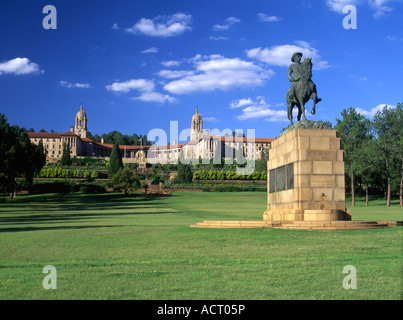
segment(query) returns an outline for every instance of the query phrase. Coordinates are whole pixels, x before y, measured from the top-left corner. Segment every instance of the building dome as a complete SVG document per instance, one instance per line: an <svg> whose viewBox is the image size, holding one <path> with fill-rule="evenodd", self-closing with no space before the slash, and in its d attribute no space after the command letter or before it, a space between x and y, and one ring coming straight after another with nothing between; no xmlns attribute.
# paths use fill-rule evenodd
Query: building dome
<svg viewBox="0 0 403 320"><path fill-rule="evenodd" d="M76 117L82 118L87 116L86 115L86 114L84 110L83 111L83 107L81 104L80 109L77 113Z"/></svg>
<svg viewBox="0 0 403 320"><path fill-rule="evenodd" d="M86 138L87 134L87 117L82 105L81 105L80 109L77 113L75 120L75 128L74 132L83 138Z"/></svg>
<svg viewBox="0 0 403 320"><path fill-rule="evenodd" d="M198 112L198 108L196 106L196 113L193 115L192 120L193 121L199 121L201 120L201 116Z"/></svg>
<svg viewBox="0 0 403 320"><path fill-rule="evenodd" d="M198 113L198 109L196 106L196 113L193 115L191 123L191 140L198 140L202 137L203 123L201 115Z"/></svg>

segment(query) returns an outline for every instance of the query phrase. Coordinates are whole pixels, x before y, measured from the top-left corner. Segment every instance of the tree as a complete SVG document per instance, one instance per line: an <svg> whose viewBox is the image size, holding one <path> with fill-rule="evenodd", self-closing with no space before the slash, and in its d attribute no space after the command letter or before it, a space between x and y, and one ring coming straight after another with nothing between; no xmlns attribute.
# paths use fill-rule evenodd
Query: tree
<svg viewBox="0 0 403 320"><path fill-rule="evenodd" d="M122 157L120 152L119 145L116 143L115 143L112 149L109 162L108 171L108 177L111 178L120 170L118 169L122 169L123 167Z"/></svg>
<svg viewBox="0 0 403 320"><path fill-rule="evenodd" d="M402 206L403 200L403 144L402 140L403 116L402 104L398 104L395 108L389 108L385 105L383 109L377 112L374 117L373 124L373 129L375 134L378 156L382 161L384 170L386 177L386 205L390 207L392 188L392 178L400 179L400 203Z"/></svg>
<svg viewBox="0 0 403 320"><path fill-rule="evenodd" d="M127 195L130 190L131 189L135 189L139 188L140 184L139 178L128 168L122 168L117 171L117 172L110 180L110 182L111 186L115 189L119 189L124 191L125 195Z"/></svg>
<svg viewBox="0 0 403 320"><path fill-rule="evenodd" d="M192 181L193 177L191 166L189 165L184 164L179 161L178 160L177 173L177 181L180 183L189 183Z"/></svg>
<svg viewBox="0 0 403 320"><path fill-rule="evenodd" d="M40 171L46 162L46 158L41 148L31 143L29 138L25 132L16 125L12 126L9 125L4 114L0 114L0 185L2 186L4 193L8 192L10 194L10 198L13 198L17 177L23 177L26 184L32 184L32 180L35 173Z"/></svg>
<svg viewBox="0 0 403 320"><path fill-rule="evenodd" d="M370 121L356 111L354 108L350 107L348 110L344 109L341 114L343 119L336 119L337 123L335 127L341 139L342 145L342 149L344 150L346 173L350 178L352 202L352 206L355 206L355 177L358 171L359 163L358 159L364 146L370 138L369 131L370 125Z"/></svg>
<svg viewBox="0 0 403 320"><path fill-rule="evenodd" d="M61 165L64 166L71 166L72 164L72 162L70 152L70 147L68 143L63 143L63 152L61 160Z"/></svg>
<svg viewBox="0 0 403 320"><path fill-rule="evenodd" d="M369 203L369 189L377 186L379 178L379 172L383 170L379 166L380 163L378 159L377 153L377 147L375 141L371 135L371 140L368 140L362 148L360 148L360 152L358 153L357 160L356 172L360 178L362 187L365 189L366 207Z"/></svg>

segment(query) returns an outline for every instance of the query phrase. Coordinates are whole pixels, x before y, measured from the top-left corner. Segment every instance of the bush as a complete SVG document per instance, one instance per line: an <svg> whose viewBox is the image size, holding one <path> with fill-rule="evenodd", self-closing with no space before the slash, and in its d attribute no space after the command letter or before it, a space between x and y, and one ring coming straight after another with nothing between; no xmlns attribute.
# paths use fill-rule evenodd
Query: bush
<svg viewBox="0 0 403 320"><path fill-rule="evenodd" d="M34 193L69 193L74 191L74 186L72 183L64 181L58 181L56 182L50 182L34 183L31 188L30 191Z"/></svg>
<svg viewBox="0 0 403 320"><path fill-rule="evenodd" d="M189 183L192 181L193 177L192 170L190 165L182 164L179 160L177 167L177 173L178 171L177 177L177 181L180 183Z"/></svg>
<svg viewBox="0 0 403 320"><path fill-rule="evenodd" d="M111 186L115 189L122 189L126 195L128 193L131 188L135 189L139 188L140 184L139 179L129 168L123 168L118 171L110 180L110 182Z"/></svg>
<svg viewBox="0 0 403 320"><path fill-rule="evenodd" d="M103 187L98 185L94 185L90 184L92 185L82 185L80 188L80 192L85 193L92 194L101 193L105 193L106 191L105 187Z"/></svg>

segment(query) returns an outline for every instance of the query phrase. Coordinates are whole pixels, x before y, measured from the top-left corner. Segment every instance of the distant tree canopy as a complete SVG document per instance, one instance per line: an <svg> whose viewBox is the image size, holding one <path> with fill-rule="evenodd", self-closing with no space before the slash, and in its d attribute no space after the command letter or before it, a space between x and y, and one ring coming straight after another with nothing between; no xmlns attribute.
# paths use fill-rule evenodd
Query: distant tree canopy
<svg viewBox="0 0 403 320"><path fill-rule="evenodd" d="M4 114L0 114L0 184L5 194L7 191L12 199L16 183L16 178L19 177L23 178L26 184L30 185L32 183L35 172L39 172L46 162L46 157L42 145L36 145L30 142L30 140L25 131L16 125L12 126L8 123Z"/></svg>
<svg viewBox="0 0 403 320"><path fill-rule="evenodd" d="M87 132L87 138L97 142L101 142L101 138L104 138L105 143L111 144L115 144L116 143L120 145L132 145L136 146L141 145L145 146L147 145L151 145L151 142L147 140L147 135L137 135L135 132L134 134L130 136L125 134L126 135L124 135L119 132L115 130L106 134L105 133L100 136L97 134L92 135L90 132Z"/></svg>
<svg viewBox="0 0 403 320"><path fill-rule="evenodd" d="M390 207L392 194L400 193L400 205L403 205L403 105L399 102L395 108L391 108L386 105L375 114L372 121L357 113L355 109L351 108L344 110L341 114L343 119L337 119L337 124L335 128L342 140L342 145L345 157L345 171L347 178L350 178L350 190L352 197L352 204L354 207L354 189L358 186L366 190L368 204L368 189L383 191L386 199L386 205Z"/></svg>

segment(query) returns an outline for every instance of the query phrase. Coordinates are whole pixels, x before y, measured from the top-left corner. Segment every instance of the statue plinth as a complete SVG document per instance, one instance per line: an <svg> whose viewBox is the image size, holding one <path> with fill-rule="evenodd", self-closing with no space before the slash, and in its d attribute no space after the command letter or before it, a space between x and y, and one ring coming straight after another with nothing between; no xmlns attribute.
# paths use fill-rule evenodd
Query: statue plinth
<svg viewBox="0 0 403 320"><path fill-rule="evenodd" d="M325 129L295 129L281 136L272 143L269 153L269 160L267 164L268 175L268 204L263 219L273 221L322 221L351 220L351 216L345 206L345 182L343 152L340 148L340 140L337 136L335 130Z"/></svg>

